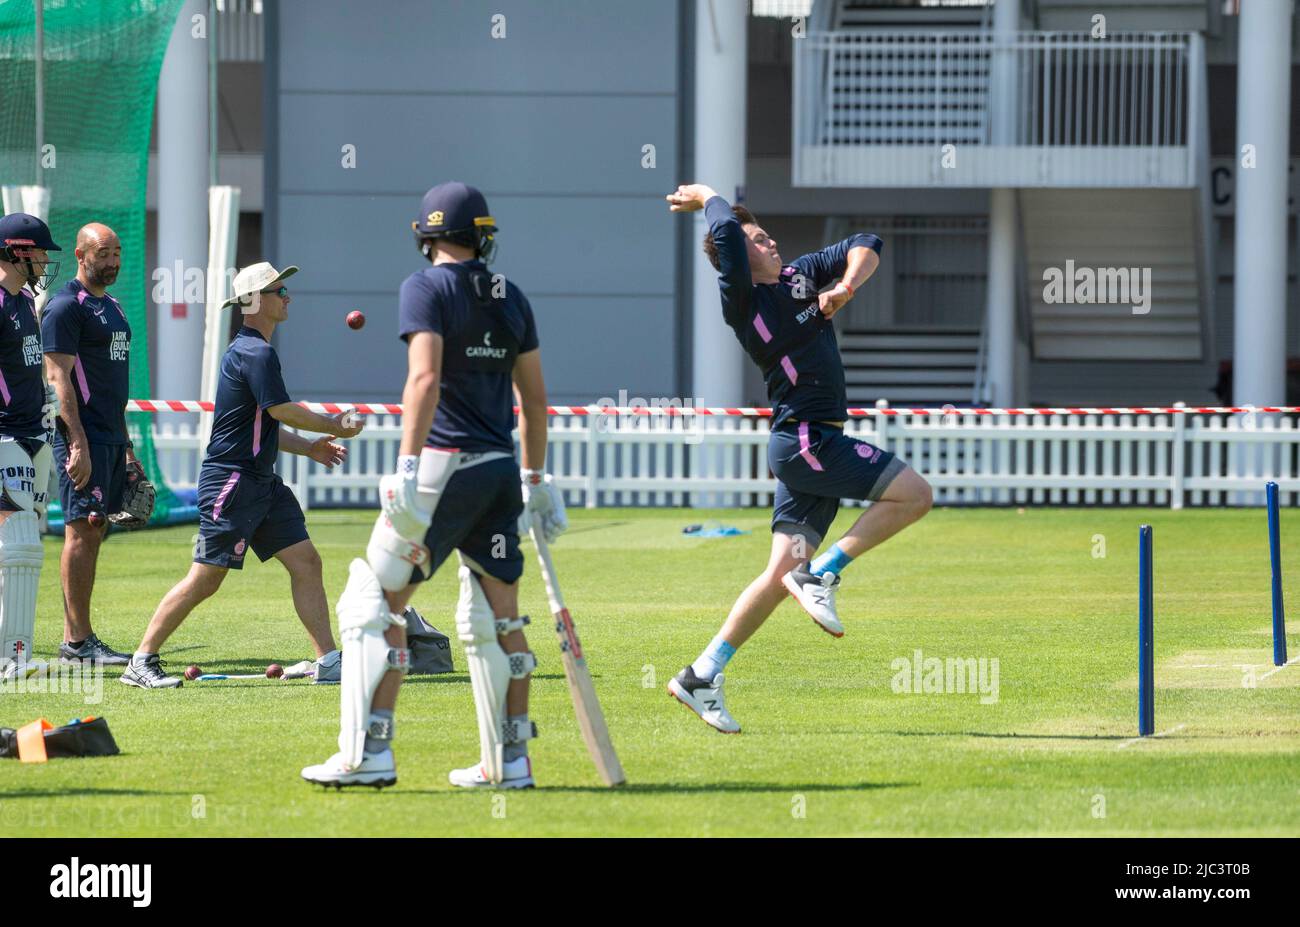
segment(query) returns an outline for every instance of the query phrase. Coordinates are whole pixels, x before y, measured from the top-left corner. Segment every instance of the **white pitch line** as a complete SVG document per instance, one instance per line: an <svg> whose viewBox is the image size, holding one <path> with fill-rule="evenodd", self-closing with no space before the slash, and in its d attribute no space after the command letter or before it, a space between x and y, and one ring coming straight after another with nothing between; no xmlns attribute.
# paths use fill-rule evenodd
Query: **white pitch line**
<svg viewBox="0 0 1300 927"><path fill-rule="evenodd" d="M1300 655L1288 661L1281 666L1278 666L1258 677L1258 679L1264 679L1295 663L1300 662Z"/></svg>
<svg viewBox="0 0 1300 927"><path fill-rule="evenodd" d="M1150 736L1156 738L1166 736L1174 733L1186 727L1186 724L1180 724L1166 731L1160 732ZM1149 737L1136 737L1117 745L1117 749L1122 749L1134 743L1149 739Z"/></svg>

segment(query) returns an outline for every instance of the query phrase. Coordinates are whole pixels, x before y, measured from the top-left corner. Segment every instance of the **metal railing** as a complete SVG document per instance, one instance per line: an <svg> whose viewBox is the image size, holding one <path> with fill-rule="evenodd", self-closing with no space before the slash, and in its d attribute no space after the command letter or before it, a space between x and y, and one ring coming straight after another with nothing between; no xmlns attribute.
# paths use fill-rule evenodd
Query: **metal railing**
<svg viewBox="0 0 1300 927"><path fill-rule="evenodd" d="M215 35L218 54L222 62L263 62L265 55L263 0L215 0Z"/></svg>
<svg viewBox="0 0 1300 927"><path fill-rule="evenodd" d="M1042 32L1021 34L1012 48L1017 58L1018 99L1023 101L1015 133L1016 144L1052 146L1188 146L1190 33L1146 33L1117 35L1102 41L1071 33Z"/></svg>
<svg viewBox="0 0 1300 927"><path fill-rule="evenodd" d="M1265 480L1278 481L1287 505L1300 504L1300 428L1294 415L1154 415L892 416L850 420L846 432L898 454L932 483L939 504L1006 505L1152 505L1173 507L1261 504ZM767 467L768 422L765 418L696 419L691 423L681 417L556 416L550 421L548 466L571 506L771 506L775 483ZM298 456L282 455L279 472L305 507L377 506L377 477L391 471L402 433L397 417L381 417L351 442L347 465L331 472ZM160 466L174 488L192 486L197 476L200 444L190 425L155 429Z"/></svg>
<svg viewBox="0 0 1300 927"><path fill-rule="evenodd" d="M1205 103L1193 69L1204 61L1197 53L1200 36L1189 32L1115 33L1101 40L1079 32L1021 31L1008 40L988 31L968 30L880 30L813 33L795 43L794 82L794 167L796 182L815 183L819 172L834 164L834 152L863 147L931 148L954 147L949 153L960 159L962 146L1049 149L1108 149L1112 155L1134 149L1189 149L1194 146L1195 114ZM1178 185L1192 186L1191 176Z"/></svg>

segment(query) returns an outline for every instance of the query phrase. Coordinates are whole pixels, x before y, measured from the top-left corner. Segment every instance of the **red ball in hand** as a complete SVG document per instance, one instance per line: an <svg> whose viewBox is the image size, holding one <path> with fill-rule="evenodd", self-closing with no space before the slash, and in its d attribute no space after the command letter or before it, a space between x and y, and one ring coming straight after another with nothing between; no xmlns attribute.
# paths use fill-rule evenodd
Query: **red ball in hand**
<svg viewBox="0 0 1300 927"><path fill-rule="evenodd" d="M358 310L353 310L347 315L346 320L347 325L354 330L360 330L364 325L366 320L364 314Z"/></svg>

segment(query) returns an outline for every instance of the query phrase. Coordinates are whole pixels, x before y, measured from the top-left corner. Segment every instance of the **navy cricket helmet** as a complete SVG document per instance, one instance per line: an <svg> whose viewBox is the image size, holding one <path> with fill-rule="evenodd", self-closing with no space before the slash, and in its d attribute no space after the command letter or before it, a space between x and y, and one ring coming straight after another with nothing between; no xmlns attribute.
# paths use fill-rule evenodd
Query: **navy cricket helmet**
<svg viewBox="0 0 1300 927"><path fill-rule="evenodd" d="M29 286L36 290L47 290L57 277L60 261L39 261L35 251L42 250L47 252L63 250L53 240L47 224L37 217L24 213L13 213L0 218L0 259L13 264L25 274ZM40 273L35 272L38 264L43 264Z"/></svg>
<svg viewBox="0 0 1300 927"><path fill-rule="evenodd" d="M412 227L417 246L427 258L430 252L432 240L441 238L474 250L477 256L485 262L490 262L495 252L495 234L498 230L483 194L475 188L459 182L446 182L428 190L422 200L420 212Z"/></svg>

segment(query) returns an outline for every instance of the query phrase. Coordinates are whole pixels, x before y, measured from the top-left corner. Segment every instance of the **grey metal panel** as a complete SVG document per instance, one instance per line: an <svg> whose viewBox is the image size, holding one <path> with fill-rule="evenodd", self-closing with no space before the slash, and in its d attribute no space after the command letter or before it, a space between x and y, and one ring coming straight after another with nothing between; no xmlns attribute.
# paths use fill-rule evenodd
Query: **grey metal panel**
<svg viewBox="0 0 1300 927"><path fill-rule="evenodd" d="M284 379L291 396L296 400L341 401L358 400L400 402L405 373L405 347L397 336L396 293L345 294L304 292L301 288L292 286L288 320L277 327L275 344L281 358ZM351 309L361 309L367 317L364 329L354 332L344 321ZM307 267L287 283L291 284L307 276Z"/></svg>
<svg viewBox="0 0 1300 927"><path fill-rule="evenodd" d="M676 101L671 95L619 97L489 95L392 97L372 94L308 94L285 92L281 102L282 142L280 166L284 193L312 191L416 194L445 179L456 178L475 184L491 197L493 191L599 194L646 193L661 196L675 183L671 175L676 144ZM642 168L643 145L655 145L655 169ZM355 168L343 168L342 145L355 145Z"/></svg>
<svg viewBox="0 0 1300 927"><path fill-rule="evenodd" d="M398 401L405 370L403 345L396 337L397 292L402 280L423 265L409 232L424 190L443 179L460 179L483 188L501 229L499 257L493 266L525 290L537 317L550 399L559 404L617 398L620 388L647 398L675 395L682 311L677 258L683 223L665 210L662 195L675 185L682 151L678 73L680 4L567 0L562 6L507 0L492 4L391 0L371 8L337 0L284 0L268 25L268 68L275 104L268 107L268 211L276 231L266 245L280 263L297 263L289 322L277 336L288 385L295 398ZM498 11L506 15L507 39L490 39L490 16ZM347 329L342 319L358 307L369 319L361 333ZM340 146L357 144L357 168L342 168ZM641 168L643 144L655 144L657 169Z"/></svg>
<svg viewBox="0 0 1300 927"><path fill-rule="evenodd" d="M553 402L595 402L605 396L617 400L619 389L627 389L629 396L648 399L676 396L673 378L672 295L638 298L540 297L531 299L537 321L547 388Z"/></svg>
<svg viewBox="0 0 1300 927"><path fill-rule="evenodd" d="M1147 361L1115 360L1098 362L1078 361L1033 361L1030 365L1030 404L1051 406L1140 405L1154 404L1167 405L1180 401L1193 405L1214 405L1218 402L1213 392L1216 375L1215 365L1196 362L1172 362L1152 363Z"/></svg>
<svg viewBox="0 0 1300 927"><path fill-rule="evenodd" d="M646 399L674 396L672 339L664 322L672 317L672 296L642 298L544 297L530 299L537 323L549 400L561 404L594 402L606 396L617 400L620 388ZM297 291L292 295L289 320L277 329L276 341L287 386L295 399L400 402L405 375L405 347L397 336L397 302L394 293L320 294ZM349 330L343 319L355 307L364 310L368 321L361 331ZM618 324L601 323L614 318Z"/></svg>
<svg viewBox="0 0 1300 927"><path fill-rule="evenodd" d="M285 90L376 90L463 93L511 91L538 94L573 92L676 92L676 4L664 2L611 2L607 0L566 0L562 3L531 0L495 0L490 5L472 0L391 0L370 4L337 0L282 0L279 5L283 36L281 78ZM493 15L505 16L506 38L492 38Z"/></svg>
<svg viewBox="0 0 1300 927"><path fill-rule="evenodd" d="M1188 30L1205 31L1209 25L1210 5L1202 0L1145 0L1135 3L1130 0L1037 0L1038 29L1085 31L1093 26L1092 18L1100 13L1105 16L1107 32L1154 30L1173 31Z"/></svg>
<svg viewBox="0 0 1300 927"><path fill-rule="evenodd" d="M490 198L490 207L501 228L499 257L492 267L522 287L530 299L536 294L672 294L673 278L674 219L659 198L580 198L500 196ZM409 228L419 204L419 193L405 196L281 195L280 220L285 235L281 243L282 262L301 265L296 289L313 292L386 290L395 296L402 280L422 265Z"/></svg>

